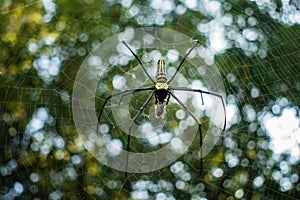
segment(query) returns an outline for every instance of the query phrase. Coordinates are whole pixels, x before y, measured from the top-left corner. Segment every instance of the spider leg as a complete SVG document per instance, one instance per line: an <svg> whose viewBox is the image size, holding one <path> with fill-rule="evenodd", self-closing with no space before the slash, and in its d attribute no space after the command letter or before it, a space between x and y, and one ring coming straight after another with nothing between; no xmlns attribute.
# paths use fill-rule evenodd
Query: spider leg
<svg viewBox="0 0 300 200"><path fill-rule="evenodd" d="M122 95L119 101L118 105L120 105L120 104L125 96L131 94L136 93L134 92L138 92L135 90L131 90L129 91L125 92L127 93L122 94ZM154 86L150 86L152 87L147 87L150 89L148 90L153 89L154 89Z"/></svg>
<svg viewBox="0 0 300 200"><path fill-rule="evenodd" d="M167 97L166 105L168 105L170 97L170 94L168 92Z"/></svg>
<svg viewBox="0 0 300 200"><path fill-rule="evenodd" d="M107 97L106 98L102 107L101 108L98 118L97 129L96 128L97 133L98 133L100 121L101 117L103 113L103 111L108 100L112 98L113 97L120 95L126 95L131 94L135 92L143 91L148 90L154 90L154 88L152 85L151 87L141 88L130 89L120 92L112 94Z"/></svg>
<svg viewBox="0 0 300 200"><path fill-rule="evenodd" d="M139 58L133 51L125 41L123 40L122 42L130 51L137 60L142 67L145 73L150 80L155 84L155 82L151 77L146 70L146 69L142 62Z"/></svg>
<svg viewBox="0 0 300 200"><path fill-rule="evenodd" d="M127 141L127 147L126 162L125 175L126 179L127 177L128 171L127 173L128 167L129 150L130 144L131 134L131 130L133 125L137 119L141 114L145 108L147 106L154 95L155 93L155 89L140 108L139 112L138 112L132 120L130 124L129 129Z"/></svg>
<svg viewBox="0 0 300 200"><path fill-rule="evenodd" d="M203 105L204 103L202 94L206 94L215 96L221 99L222 104L224 113L224 122L223 131L225 131L226 125L226 120L227 122L226 116L226 112L225 105L223 97L219 94L212 92L202 90L198 89L194 89L185 87L175 87L169 86L169 90L179 90L183 91L198 92L201 94L202 102Z"/></svg>
<svg viewBox="0 0 300 200"><path fill-rule="evenodd" d="M203 142L202 137L202 131L201 124L200 122L194 114L189 110L187 106L176 97L177 96L172 93L173 92L168 91L168 92L182 107L196 122L198 124L198 128L200 136L200 175L202 174L203 166L203 151L202 146Z"/></svg>
<svg viewBox="0 0 300 200"><path fill-rule="evenodd" d="M199 44L199 40L195 40L196 43L193 45L191 49L187 52L177 68L175 73L173 75L169 80L167 83L168 84L172 81L180 69L184 62L187 58L193 49Z"/></svg>

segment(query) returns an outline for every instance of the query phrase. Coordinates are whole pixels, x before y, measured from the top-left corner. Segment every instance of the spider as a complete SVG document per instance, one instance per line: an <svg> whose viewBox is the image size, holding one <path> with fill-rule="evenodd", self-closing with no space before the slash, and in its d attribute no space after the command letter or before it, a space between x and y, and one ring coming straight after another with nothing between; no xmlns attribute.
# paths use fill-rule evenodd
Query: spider
<svg viewBox="0 0 300 200"><path fill-rule="evenodd" d="M155 114L156 118L161 119L165 119L166 110L166 106L168 105L170 97L173 97L190 116L194 119L198 126L198 131L200 135L200 175L202 172L203 167L202 148L202 142L203 144L201 125L200 121L197 118L189 109L172 91L184 91L200 93L202 101L202 105L204 105L203 94L213 95L220 98L223 106L224 114L224 121L223 132L226 127L226 115L225 104L222 96L219 94L199 89L194 89L186 87L177 87L169 85L177 74L182 66L184 62L195 47L199 44L199 40L194 40L195 43L189 51L184 56L172 77L168 81L166 74L165 60L159 59L157 63L156 80L152 79L139 57L137 56L125 41L121 41L129 50L135 58L139 63L146 75L153 84L153 85L149 87L128 89L124 91L111 94L112 95L107 96L101 109L98 118L98 126L107 101L113 97L121 95L120 102L124 96L143 91L152 91L150 95L143 104L140 108L138 112L131 121L129 128L128 136L127 141L127 151L125 167L125 177L127 178L128 161L130 145L131 133L132 127L138 118L154 96L155 102Z"/></svg>

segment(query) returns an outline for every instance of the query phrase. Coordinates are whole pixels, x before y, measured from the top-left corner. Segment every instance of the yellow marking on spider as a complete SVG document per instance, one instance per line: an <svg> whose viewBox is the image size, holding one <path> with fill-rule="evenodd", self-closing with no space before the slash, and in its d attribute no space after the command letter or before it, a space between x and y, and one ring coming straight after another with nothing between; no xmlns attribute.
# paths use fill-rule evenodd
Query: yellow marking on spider
<svg viewBox="0 0 300 200"><path fill-rule="evenodd" d="M167 90L168 88L168 84L166 83L156 83L155 88L158 90L164 90L162 89Z"/></svg>

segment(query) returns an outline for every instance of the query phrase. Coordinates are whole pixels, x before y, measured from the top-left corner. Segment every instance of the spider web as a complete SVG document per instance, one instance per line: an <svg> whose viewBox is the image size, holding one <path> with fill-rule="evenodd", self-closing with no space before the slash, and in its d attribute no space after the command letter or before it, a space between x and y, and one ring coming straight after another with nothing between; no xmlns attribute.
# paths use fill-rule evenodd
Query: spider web
<svg viewBox="0 0 300 200"><path fill-rule="evenodd" d="M87 15L95 6L118 10L117 1L111 1L87 4L80 7L76 4L57 4L53 1L29 1L25 4L16 2L6 1L2 5L1 14L5 20L13 18L16 24L11 25L12 29L3 28L1 34L1 48L5 53L1 59L0 74L2 99L0 102L2 139L1 144L0 175L1 199L28 198L44 199L81 198L97 199L126 198L130 196L134 199L202 199L230 198L245 199L299 199L299 101L300 79L298 70L299 40L299 5L294 1L289 2L285 1L278 5L274 2L265 3L259 1L235 4L231 2L203 1L203 6L184 1L170 9L166 5L174 5L171 1L153 2L148 4L120 2L124 10L119 17L111 15L92 18ZM216 89L221 85L208 85L203 79L203 68L190 65L192 59L198 55L206 69L217 68L226 89L227 128L210 152L204 157L204 173L199 175L199 133L186 152L170 165L149 173L130 173L128 181L124 177L124 172L113 169L98 161L77 131L74 122L72 99L73 87L76 83L76 74L84 59L103 41L114 34L130 32L136 24L140 26L148 26L168 24L174 29L187 35L192 39L200 39L200 45L183 66L181 71L174 80L174 85L196 87L210 91L224 92ZM139 132L151 132L146 138L132 137L130 151L146 153L155 151L169 143L191 123L190 129L196 130L192 121L172 98L167 108L167 118L163 121L153 121L154 106L152 101L137 121ZM91 93L95 104L95 111L97 115L107 95L120 89L144 86L149 86L150 82L127 49L123 45L121 53L108 64L109 69L105 71L96 91L86 90ZM112 116L112 110L118 115L122 114L120 110L114 110L119 99L113 99L104 110L103 121L99 128L104 135L104 139L99 139L96 133L90 134L88 139L110 150L110 154L117 154L121 146L124 150L127 142L126 126L122 129ZM187 92L177 93L180 99L184 99L191 111L201 119L204 137L215 125L211 117L215 114L214 106L219 105L219 101L204 95L204 106L199 95L190 96ZM172 74L182 58L174 50L185 52L186 49L165 48L165 50L147 49L134 50L145 64L153 78L157 59L164 58L168 66L168 77ZM150 93L143 92L123 98L121 105L129 105L129 114L132 119ZM41 27L49 30L49 34L33 34L29 28L18 29L18 22L22 23L27 20L31 25L40 20L49 25ZM61 8L70 8L66 11L74 20L56 19ZM25 42L20 45L16 37L23 35ZM138 166L140 160L129 160ZM128 22L127 17L132 17L135 23ZM120 18L120 24L128 24L127 28L117 23ZM150 12L149 7L154 10L159 12ZM33 31L41 31L34 26ZM11 53L6 53L12 45ZM135 76L135 82L129 79Z"/></svg>
<svg viewBox="0 0 300 200"><path fill-rule="evenodd" d="M225 188L231 188L232 184L236 184L235 178L241 178L236 186L234 195L237 199L241 196L246 196L258 189L264 191L265 197L259 196L268 199L297 198L297 189L293 190L293 184L297 188L298 177L297 172L292 170L293 166L297 165L299 152L299 144L282 138L295 138L293 134L299 136L299 100L295 92L299 90L299 82L294 80L298 80L298 75L292 75L297 62L298 61L290 62L293 56L298 53L297 48L291 47L293 43L298 43L299 39L297 30L292 28L283 30L280 26L272 21L259 25L258 27L251 25L253 18L259 18L259 16L252 15L254 11L250 8L246 8L245 15L237 15L237 26L243 30L235 32L234 41L230 34L223 33L230 47L238 48L244 53L226 52L226 55L216 56L216 60L221 74L225 74L229 85L229 94L227 94L227 111L229 111L229 124L233 126L231 130L225 134L223 145L230 149L225 153L225 160L229 168L246 169L250 171L251 176L247 175L247 179L251 180L252 187L248 190L237 188L244 183L240 180L245 178L243 169L239 172L229 173L222 185ZM204 34L212 39L214 33L207 30L212 25L217 25L216 21L212 20L202 24L206 29L200 27ZM247 26L244 22L251 26L252 31L256 32L257 39L254 39L255 48L251 48L253 40L247 36ZM216 178L223 171L218 168L211 171ZM277 17L271 17L281 22L286 17L276 13ZM277 41L287 37L292 38L288 42L282 43ZM264 5L260 4L259 8L267 12L271 12ZM266 154L265 150L273 151L272 157ZM268 38L268 43L259 39L262 36ZM239 34L242 34L247 40L244 41L240 40ZM228 74L228 61L233 67ZM279 123L278 127L277 125L267 122L271 121ZM258 155L251 154L258 150ZM293 24L296 22L292 20L288 24ZM284 149L283 144L290 146ZM267 169L276 168L272 172ZM286 122L291 120L295 122L291 123ZM242 149L245 144L247 149ZM272 177L270 182L267 177ZM247 41L247 45L241 45ZM287 89L287 85L293 86ZM262 66L267 63L268 67ZM245 120L246 124L240 122ZM278 191L285 192L284 195ZM231 111L235 115L230 115ZM282 129L275 131L276 128ZM287 117L289 111L291 114ZM222 27L218 30L222 31ZM270 81L269 77L273 77ZM235 126L237 122L239 126ZM225 22L225 29L227 25ZM179 25L186 27L182 24Z"/></svg>

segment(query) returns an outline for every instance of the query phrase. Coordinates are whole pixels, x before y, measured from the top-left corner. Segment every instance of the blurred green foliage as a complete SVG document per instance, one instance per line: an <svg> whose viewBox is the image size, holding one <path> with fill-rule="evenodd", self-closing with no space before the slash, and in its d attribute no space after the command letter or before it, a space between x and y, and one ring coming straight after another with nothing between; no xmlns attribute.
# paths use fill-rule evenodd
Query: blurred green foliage
<svg viewBox="0 0 300 200"><path fill-rule="evenodd" d="M280 116L285 108L296 108L296 119L299 120L300 90L299 55L300 29L298 24L299 6L290 1L291 17L290 21L286 21L289 13L284 12L287 6L272 1L273 8L254 1L210 1L216 3L213 8L204 7L207 3L200 1L194 6L185 1L147 1L87 0L69 1L5 0L0 3L0 92L1 96L0 107L0 199L139 199L198 199L202 197L208 199L300 199L299 160L291 162L289 152L275 156L269 147L270 139L261 121L265 113L271 113L275 116ZM227 103L236 107L237 112L232 114L238 119L230 124L220 142L204 159L204 173L199 176L199 135L187 153L171 166L148 174L133 174L126 181L123 173L102 165L85 149L78 135L72 118L71 97L76 74L82 62L95 47L107 38L130 28L153 26L172 29L198 39L203 47L209 48L214 40L199 26L220 20L225 26L226 39L231 44L221 51L212 52L214 62L223 78L226 89ZM97 93L97 113L109 92L99 89ZM111 123L111 134L117 136L122 131ZM132 150L141 150L145 144L134 141ZM214 15L209 9L218 8L220 6L220 16ZM170 117L175 120L175 107L170 107ZM249 111L256 113L254 119L249 120ZM41 126L37 131L31 126L34 122ZM209 118L204 118L203 128L206 129ZM173 169L179 168L183 165L181 173L175 173ZM118 68L113 68L111 74L118 74ZM226 25L226 19L221 17L229 17L232 21ZM259 35L257 39L251 37L251 33ZM217 24L211 24L209 29L213 30ZM276 105L280 105L280 110L275 112ZM238 41L238 36L242 38L244 43ZM47 119L42 120L41 116L47 115ZM192 177L186 180L184 174ZM178 122L174 122L173 127L178 126ZM277 9L272 13L274 5ZM143 102L141 98L136 104ZM299 134L299 126L295 133ZM237 37L230 36L230 32ZM183 73L188 79L188 74ZM300 143L299 136L296 140Z"/></svg>

